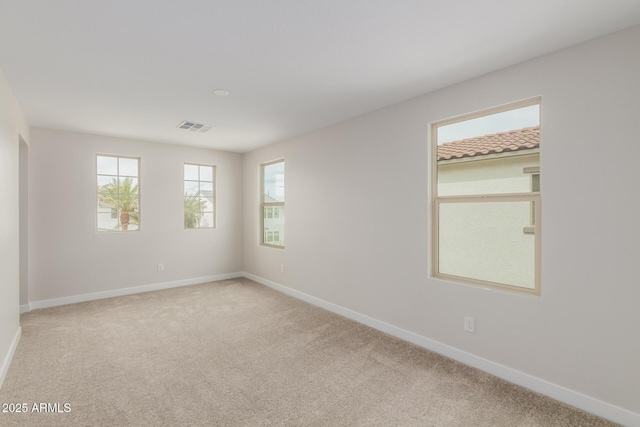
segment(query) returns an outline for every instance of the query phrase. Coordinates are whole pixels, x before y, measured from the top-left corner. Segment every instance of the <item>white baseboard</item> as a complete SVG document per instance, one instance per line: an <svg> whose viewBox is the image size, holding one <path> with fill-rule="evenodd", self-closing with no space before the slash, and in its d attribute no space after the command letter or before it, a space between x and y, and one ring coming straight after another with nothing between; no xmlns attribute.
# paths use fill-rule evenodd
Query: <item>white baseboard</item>
<svg viewBox="0 0 640 427"><path fill-rule="evenodd" d="M33 301L26 305L20 307L20 313L32 310L83 302L101 299L147 292L178 287L198 284L234 278L243 277L243 273L238 272L173 281L112 290L71 296L45 300Z"/></svg>
<svg viewBox="0 0 640 427"><path fill-rule="evenodd" d="M7 353L0 367L0 389L1 389L5 378L12 360L14 354L17 348L18 344L20 340L22 328L18 327Z"/></svg>
<svg viewBox="0 0 640 427"><path fill-rule="evenodd" d="M248 273L244 272L243 276L281 292L353 320L419 346L435 352L513 383L550 397L554 399L623 425L640 427L640 414L610 404L550 382L516 370L417 334L343 307Z"/></svg>

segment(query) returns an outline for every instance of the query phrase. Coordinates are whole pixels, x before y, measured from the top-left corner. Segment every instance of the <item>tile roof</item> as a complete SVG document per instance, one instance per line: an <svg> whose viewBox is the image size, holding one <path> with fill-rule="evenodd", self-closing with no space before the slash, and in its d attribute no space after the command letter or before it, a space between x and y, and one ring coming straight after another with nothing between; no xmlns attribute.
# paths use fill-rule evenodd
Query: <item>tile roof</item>
<svg viewBox="0 0 640 427"><path fill-rule="evenodd" d="M464 158L469 157L515 151L538 148L540 144L540 126L535 126L504 132L449 142L442 144L437 147L437 155L438 161Z"/></svg>

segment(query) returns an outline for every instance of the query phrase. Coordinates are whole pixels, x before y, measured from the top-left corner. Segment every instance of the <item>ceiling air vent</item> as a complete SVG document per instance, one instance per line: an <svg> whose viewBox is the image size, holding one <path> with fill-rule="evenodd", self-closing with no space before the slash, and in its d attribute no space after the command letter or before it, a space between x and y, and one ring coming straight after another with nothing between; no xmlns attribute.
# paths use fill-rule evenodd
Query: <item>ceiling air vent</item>
<svg viewBox="0 0 640 427"><path fill-rule="evenodd" d="M183 121L182 123L178 125L178 128L186 130L193 132L201 133L205 133L212 129L214 126L210 125L202 124L189 121Z"/></svg>

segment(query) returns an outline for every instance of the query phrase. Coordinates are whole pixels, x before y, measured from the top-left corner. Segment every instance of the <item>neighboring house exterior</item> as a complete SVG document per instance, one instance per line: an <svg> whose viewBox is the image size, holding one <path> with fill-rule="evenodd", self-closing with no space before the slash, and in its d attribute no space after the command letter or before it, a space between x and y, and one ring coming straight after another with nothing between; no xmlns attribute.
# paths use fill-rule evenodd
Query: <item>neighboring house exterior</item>
<svg viewBox="0 0 640 427"><path fill-rule="evenodd" d="M97 231L112 231L116 229L118 225L118 216L117 209L101 204L99 201L98 204L97 213L100 220L97 224Z"/></svg>
<svg viewBox="0 0 640 427"><path fill-rule="evenodd" d="M495 203L464 203L441 206L438 228L439 234L439 271L443 273L534 289L534 225L533 208L530 202ZM537 126L441 144L437 149L438 173L438 196L444 196L539 192L540 138L540 127Z"/></svg>
<svg viewBox="0 0 640 427"><path fill-rule="evenodd" d="M265 206L263 214L264 222L264 243L275 245L284 245L284 206ZM281 201L267 194L264 194L264 201L268 203L271 202L277 202Z"/></svg>

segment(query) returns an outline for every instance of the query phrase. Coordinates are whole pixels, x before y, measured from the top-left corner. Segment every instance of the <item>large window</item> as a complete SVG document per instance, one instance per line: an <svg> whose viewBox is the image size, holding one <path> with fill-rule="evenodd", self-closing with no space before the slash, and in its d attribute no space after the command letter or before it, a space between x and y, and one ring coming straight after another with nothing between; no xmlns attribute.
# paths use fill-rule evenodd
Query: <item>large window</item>
<svg viewBox="0 0 640 427"><path fill-rule="evenodd" d="M266 246L270 246L280 248L284 248L285 195L284 184L284 160L279 160L267 163L261 165L261 204L260 208L261 228L261 243Z"/></svg>
<svg viewBox="0 0 640 427"><path fill-rule="evenodd" d="M97 203L96 228L98 232L117 231L123 232L139 230L140 224L139 158L105 155L96 155L97 183Z"/></svg>
<svg viewBox="0 0 640 427"><path fill-rule="evenodd" d="M185 229L207 228L215 228L215 166L211 165L206 165L192 164L184 163L184 225Z"/></svg>
<svg viewBox="0 0 640 427"><path fill-rule="evenodd" d="M433 240L433 276L461 282L534 294L540 294L540 105L540 98L521 102L432 124Z"/></svg>

